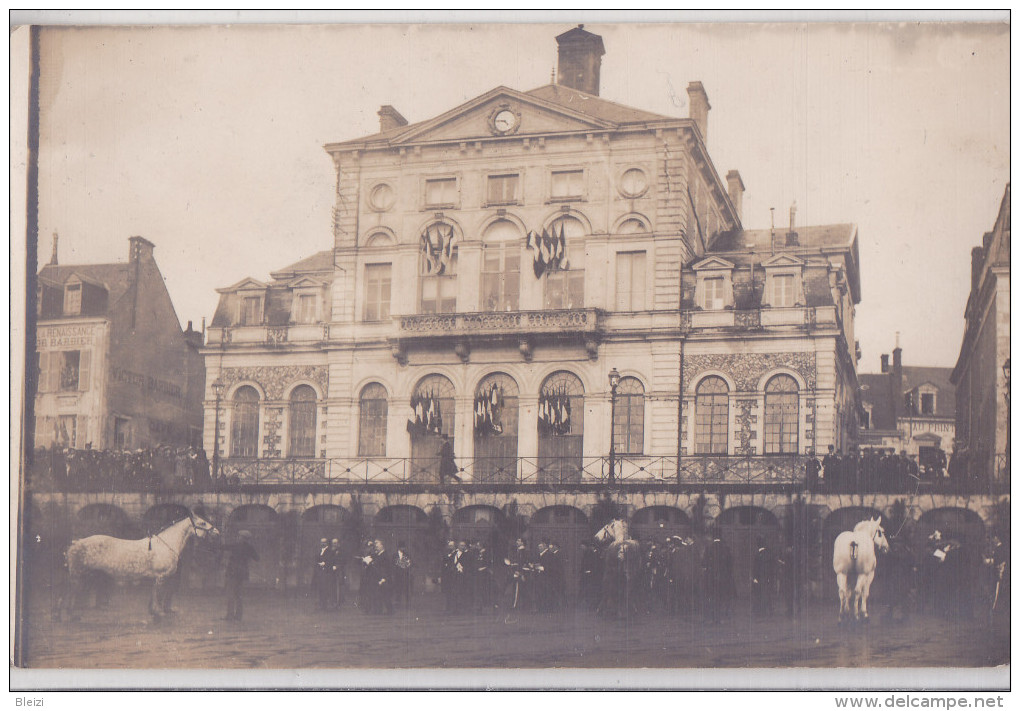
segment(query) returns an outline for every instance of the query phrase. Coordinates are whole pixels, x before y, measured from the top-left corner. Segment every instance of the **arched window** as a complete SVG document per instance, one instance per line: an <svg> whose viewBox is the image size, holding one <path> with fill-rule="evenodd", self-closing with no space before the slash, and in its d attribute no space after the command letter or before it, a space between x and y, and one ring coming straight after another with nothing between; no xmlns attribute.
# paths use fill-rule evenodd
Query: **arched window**
<svg viewBox="0 0 1020 711"><path fill-rule="evenodd" d="M454 313L456 309L456 291L457 287L456 272L457 258L456 235L453 227L445 223L435 223L426 227L420 238L419 253L420 282L421 286L420 299L420 312L424 314L435 313Z"/></svg>
<svg viewBox="0 0 1020 711"><path fill-rule="evenodd" d="M508 220L496 220L483 233L483 254L481 281L481 310L489 312L496 311L516 311L519 307L520 281L520 232L516 225Z"/></svg>
<svg viewBox="0 0 1020 711"><path fill-rule="evenodd" d="M442 435L447 435L456 454L454 435L455 429L455 390L449 379L442 375L434 374L421 379L413 392L407 426L411 436L411 480L435 483L439 481L440 449L443 443Z"/></svg>
<svg viewBox="0 0 1020 711"><path fill-rule="evenodd" d="M697 386L695 413L696 426L695 435L695 452L699 454L726 454L728 450L728 412L729 398L728 387L723 377L711 376L703 379Z"/></svg>
<svg viewBox="0 0 1020 711"><path fill-rule="evenodd" d="M579 247L576 253L567 247L561 261L560 268L546 273L545 296L545 309L579 309L584 307L584 251ZM575 217L565 216L554 221L547 230L553 239L557 241L562 231L565 241L585 235L585 228L582 222ZM537 252L542 257L544 251L532 249L531 254L533 261Z"/></svg>
<svg viewBox="0 0 1020 711"><path fill-rule="evenodd" d="M315 457L316 418L316 394L313 388L307 385L299 385L292 390L290 397L289 436L289 453L291 457Z"/></svg>
<svg viewBox="0 0 1020 711"><path fill-rule="evenodd" d="M538 480L543 483L577 482L581 479L584 402L584 392L583 385L577 375L564 371L559 371L546 378L540 389L538 405L539 463Z"/></svg>
<svg viewBox="0 0 1020 711"><path fill-rule="evenodd" d="M259 425L259 395L255 388L247 385L238 388L233 397L233 407L231 425L231 456L246 458L257 457L257 452Z"/></svg>
<svg viewBox="0 0 1020 711"><path fill-rule="evenodd" d="M494 373L483 378L476 390L473 410L475 446L475 463L473 479L477 481L514 482L517 469L519 388L514 379L504 373Z"/></svg>
<svg viewBox="0 0 1020 711"><path fill-rule="evenodd" d="M386 448L388 405L387 393L384 387L376 382L367 385L362 389L359 401L359 436L358 455L362 457L385 456Z"/></svg>
<svg viewBox="0 0 1020 711"><path fill-rule="evenodd" d="M643 431L644 419L644 387L637 378L629 377L623 377L617 388L614 428L615 448L617 454L641 454L643 450L644 435Z"/></svg>
<svg viewBox="0 0 1020 711"><path fill-rule="evenodd" d="M777 375L768 381L765 390L765 454L796 454L798 450L798 434L799 406L798 385L790 375Z"/></svg>

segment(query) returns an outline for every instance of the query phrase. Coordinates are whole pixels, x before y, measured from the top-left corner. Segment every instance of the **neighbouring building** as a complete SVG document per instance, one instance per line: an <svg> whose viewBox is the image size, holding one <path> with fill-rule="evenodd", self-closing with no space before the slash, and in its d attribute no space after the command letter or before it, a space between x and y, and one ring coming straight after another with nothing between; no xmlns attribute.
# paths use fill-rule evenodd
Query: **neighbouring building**
<svg viewBox="0 0 1020 711"><path fill-rule="evenodd" d="M161 274L153 256L154 244L141 237L131 237L128 262L108 264L59 265L55 236L52 259L38 274L36 347L38 387L35 403L35 447L56 446L83 449L135 449L163 444L200 446L205 370L201 353L202 333L182 330Z"/></svg>
<svg viewBox="0 0 1020 711"><path fill-rule="evenodd" d="M904 366L902 362L902 349L897 345L892 352L891 364L889 354L881 354L881 373L860 373L862 407L863 411L859 441L861 447L905 452L923 466L938 467L940 462L940 451L947 457L952 453L955 439L955 415L956 409L955 388L951 382L952 368Z"/></svg>
<svg viewBox="0 0 1020 711"><path fill-rule="evenodd" d="M1003 483L1009 480L1009 436L1010 282L1010 188L1007 184L992 231L984 234L981 245L971 251L971 287L965 310L966 326L958 360L952 374L952 381L956 388L956 429L958 448L965 452L971 477Z"/></svg>

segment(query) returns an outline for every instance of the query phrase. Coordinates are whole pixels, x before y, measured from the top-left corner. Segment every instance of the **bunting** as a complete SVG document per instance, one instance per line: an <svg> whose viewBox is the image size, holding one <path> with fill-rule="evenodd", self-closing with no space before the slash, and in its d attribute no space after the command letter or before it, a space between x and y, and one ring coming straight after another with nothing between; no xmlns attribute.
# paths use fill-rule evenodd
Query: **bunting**
<svg viewBox="0 0 1020 711"><path fill-rule="evenodd" d="M423 230L420 237L420 246L419 250L422 257L425 274L438 276L443 274L452 261L455 244L455 236L452 226L441 224L433 224Z"/></svg>
<svg viewBox="0 0 1020 711"><path fill-rule="evenodd" d="M569 269L569 264L566 260L566 250L565 229L563 221L560 221L558 234L555 226L544 230L539 234L533 230L528 232L526 246L533 252L533 268L536 279L540 278L545 272L563 269Z"/></svg>
<svg viewBox="0 0 1020 711"><path fill-rule="evenodd" d="M564 388L554 392L544 392L540 394L538 405L538 417L540 426L544 431L559 435L569 434L571 423L571 408L570 397Z"/></svg>
<svg viewBox="0 0 1020 711"><path fill-rule="evenodd" d="M504 388L493 382L488 389L484 389L476 395L474 406L475 432L481 435L502 434L503 428L501 420L504 403Z"/></svg>
<svg viewBox="0 0 1020 711"><path fill-rule="evenodd" d="M407 431L413 435L421 435L427 433L442 434L442 418L439 400L431 390L426 394L416 393L412 395L410 403L411 414L407 421Z"/></svg>

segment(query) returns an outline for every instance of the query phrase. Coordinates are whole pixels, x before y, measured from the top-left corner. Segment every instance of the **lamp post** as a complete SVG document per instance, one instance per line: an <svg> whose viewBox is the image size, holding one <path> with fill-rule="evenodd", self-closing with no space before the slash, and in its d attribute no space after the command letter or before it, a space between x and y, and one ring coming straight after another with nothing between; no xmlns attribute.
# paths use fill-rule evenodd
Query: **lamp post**
<svg viewBox="0 0 1020 711"><path fill-rule="evenodd" d="M220 421L220 406L221 398L225 385L218 377L212 384L215 395L215 406L213 451L212 474L213 481L217 480L219 473L219 443Z"/></svg>
<svg viewBox="0 0 1020 711"><path fill-rule="evenodd" d="M621 379L620 374L615 367L609 373L609 379L611 399L610 443L609 460L609 471L608 482L611 486L615 484L615 468L616 464L615 435L615 421L616 399L617 388Z"/></svg>

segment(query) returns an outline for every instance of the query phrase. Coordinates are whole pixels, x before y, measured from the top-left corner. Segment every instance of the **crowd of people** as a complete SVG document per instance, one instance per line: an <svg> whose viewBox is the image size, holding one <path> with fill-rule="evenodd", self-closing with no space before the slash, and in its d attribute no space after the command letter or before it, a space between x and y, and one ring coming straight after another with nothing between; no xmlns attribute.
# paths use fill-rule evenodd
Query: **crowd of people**
<svg viewBox="0 0 1020 711"><path fill-rule="evenodd" d="M829 444L827 453L819 460L813 450L809 452L805 467L805 483L810 490L843 493L861 493L870 492L893 493L907 493L915 491L921 482L940 487L950 484L959 485L964 480L966 470L962 463L962 456L955 453L952 462L948 463L944 450L936 449L934 457L920 464L917 457L889 448L852 449L845 453Z"/></svg>
<svg viewBox="0 0 1020 711"><path fill-rule="evenodd" d="M202 487L211 485L210 466L204 450L198 448L163 446L133 450L119 450L79 449L63 447L41 448L35 450L31 475L36 482L53 484L58 490L79 491L130 489L154 490L184 487Z"/></svg>

